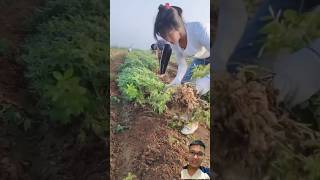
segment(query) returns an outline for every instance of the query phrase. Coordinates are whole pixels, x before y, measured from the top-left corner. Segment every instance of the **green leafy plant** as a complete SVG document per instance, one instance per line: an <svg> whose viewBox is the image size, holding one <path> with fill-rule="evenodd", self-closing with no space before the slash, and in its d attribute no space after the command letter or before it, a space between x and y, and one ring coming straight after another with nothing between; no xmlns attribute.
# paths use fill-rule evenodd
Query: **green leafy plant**
<svg viewBox="0 0 320 180"><path fill-rule="evenodd" d="M129 100L133 100L135 99L140 95L137 88L132 84L127 84L127 86L128 87L124 88L124 92L127 96Z"/></svg>
<svg viewBox="0 0 320 180"><path fill-rule="evenodd" d="M127 126L123 126L119 124L118 124L115 129L115 132L118 133L124 132L127 128L128 130L128 127Z"/></svg>
<svg viewBox="0 0 320 180"><path fill-rule="evenodd" d="M51 108L49 114L49 116L53 119L61 121L63 123L68 123L72 119L69 117L79 115L84 112L89 104L89 100L87 94L87 90L83 87L79 85L80 78L73 77L73 69L68 69L63 75L59 72L53 71L53 75L57 81L56 84L47 86L47 90L44 95L48 98L51 103Z"/></svg>
<svg viewBox="0 0 320 180"><path fill-rule="evenodd" d="M192 75L192 79L196 79L201 78L209 74L210 74L210 64L208 65L204 65L206 66L200 65L195 67L192 72L193 72Z"/></svg>
<svg viewBox="0 0 320 180"><path fill-rule="evenodd" d="M127 55L125 58L125 63L120 67L123 69L127 67L137 67L146 68L151 71L155 71L157 68L157 62L152 54L140 50L136 50L127 54Z"/></svg>
<svg viewBox="0 0 320 180"><path fill-rule="evenodd" d="M170 121L169 121L167 125L169 125L167 126L173 129L180 130L182 129L184 125L184 121L181 120L178 116L174 116L174 118Z"/></svg>
<svg viewBox="0 0 320 180"><path fill-rule="evenodd" d="M69 17L78 15L85 16L100 16L106 19L109 17L109 12L107 8L106 8L110 2L106 0L89 0L91 1L83 0L67 0L69 1L61 0L47 0L45 6L38 9L37 8L37 12L31 20L30 24L34 27L44 23L48 20L53 18L56 17L63 19L69 18Z"/></svg>
<svg viewBox="0 0 320 180"><path fill-rule="evenodd" d="M166 92L162 92L153 91L150 95L148 99L149 99L151 105L154 111L163 112L166 110L166 104L170 99L172 94L171 93L167 91Z"/></svg>
<svg viewBox="0 0 320 180"><path fill-rule="evenodd" d="M295 153L293 149L289 147L282 146L281 150L276 159L271 164L270 174L272 179L297 180L302 179L309 179L311 180L320 178L320 153L319 149L313 153L306 155L298 153Z"/></svg>
<svg viewBox="0 0 320 180"><path fill-rule="evenodd" d="M266 34L266 38L264 40L264 45L262 49L264 51L275 53L286 48L289 52L293 52L304 47L310 43L315 39L320 37L320 13L315 11L314 12L300 13L293 10L287 10L283 12L283 18L280 19L278 14L276 14L270 9L272 16L264 18L267 20L273 20L265 26L261 31L262 33Z"/></svg>
<svg viewBox="0 0 320 180"><path fill-rule="evenodd" d="M193 112L192 116L191 121L195 121L204 123L207 127L208 128L210 129L210 111L199 107L200 108L196 108Z"/></svg>
<svg viewBox="0 0 320 180"><path fill-rule="evenodd" d="M28 37L24 46L22 58L26 68L26 76L30 82L30 89L39 97L37 105L41 111L42 115L62 124L69 124L75 122L81 123L79 134L81 140L83 136L93 133L100 136L105 136L106 130L106 113L108 85L108 68L107 64L109 35L108 32L108 11L103 10L109 2L96 0L89 1L83 0L72 0L68 1L58 0L49 0L45 6L37 11L36 15L32 20L32 35Z"/></svg>
<svg viewBox="0 0 320 180"><path fill-rule="evenodd" d="M166 103L170 100L172 92L166 91L164 83L161 82L153 71L155 70L157 66L156 61L151 54L146 52L140 51L131 51L125 58L124 64L119 68L121 69L117 79L118 85L120 90L127 100L132 101L139 104L143 106L147 105L151 106L153 110L159 113L163 113L166 109Z"/></svg>

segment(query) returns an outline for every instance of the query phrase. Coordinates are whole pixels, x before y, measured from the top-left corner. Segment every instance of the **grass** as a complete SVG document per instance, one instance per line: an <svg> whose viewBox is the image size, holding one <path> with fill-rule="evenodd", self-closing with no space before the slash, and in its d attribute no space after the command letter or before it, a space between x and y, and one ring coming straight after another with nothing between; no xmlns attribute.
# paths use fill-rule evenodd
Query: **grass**
<svg viewBox="0 0 320 180"><path fill-rule="evenodd" d="M120 101L119 97L115 96L110 96L110 99L111 103L117 104L120 103L121 99Z"/></svg>
<svg viewBox="0 0 320 180"><path fill-rule="evenodd" d="M129 127L121 125L122 124L118 124L115 128L115 132L117 133L121 133L128 129L129 129Z"/></svg>

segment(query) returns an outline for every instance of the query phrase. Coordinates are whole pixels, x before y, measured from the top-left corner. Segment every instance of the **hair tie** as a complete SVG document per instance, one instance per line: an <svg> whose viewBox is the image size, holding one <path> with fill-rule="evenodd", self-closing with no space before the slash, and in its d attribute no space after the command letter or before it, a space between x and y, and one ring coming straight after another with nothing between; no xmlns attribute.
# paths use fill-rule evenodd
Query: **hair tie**
<svg viewBox="0 0 320 180"><path fill-rule="evenodd" d="M170 3L165 3L165 5L164 5L166 9L169 9L171 7Z"/></svg>

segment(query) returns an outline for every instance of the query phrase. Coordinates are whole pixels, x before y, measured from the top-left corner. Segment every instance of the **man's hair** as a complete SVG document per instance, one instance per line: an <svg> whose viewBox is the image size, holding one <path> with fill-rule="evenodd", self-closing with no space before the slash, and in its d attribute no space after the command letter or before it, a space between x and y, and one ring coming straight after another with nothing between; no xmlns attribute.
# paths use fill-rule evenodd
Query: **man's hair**
<svg viewBox="0 0 320 180"><path fill-rule="evenodd" d="M196 140L192 142L189 146L189 148L194 145L199 145L203 147L205 150L205 144L200 140Z"/></svg>

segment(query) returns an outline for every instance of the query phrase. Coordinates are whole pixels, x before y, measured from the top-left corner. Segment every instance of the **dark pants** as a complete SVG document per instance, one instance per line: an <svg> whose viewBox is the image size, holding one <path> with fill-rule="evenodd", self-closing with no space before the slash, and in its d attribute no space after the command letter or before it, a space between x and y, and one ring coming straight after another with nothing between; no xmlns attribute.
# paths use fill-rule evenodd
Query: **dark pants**
<svg viewBox="0 0 320 180"><path fill-rule="evenodd" d="M165 73L170 59L172 52L171 46L169 44L165 44L162 51L161 52L161 56L159 60L160 72L160 74L164 74Z"/></svg>

